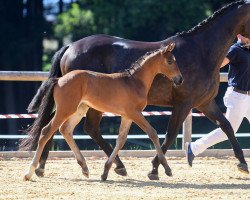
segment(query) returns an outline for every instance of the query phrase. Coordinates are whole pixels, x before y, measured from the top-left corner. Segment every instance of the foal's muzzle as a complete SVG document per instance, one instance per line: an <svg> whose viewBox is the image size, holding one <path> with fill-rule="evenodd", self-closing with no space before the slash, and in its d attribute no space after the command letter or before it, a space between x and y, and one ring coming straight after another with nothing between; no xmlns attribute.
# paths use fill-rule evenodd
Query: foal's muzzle
<svg viewBox="0 0 250 200"><path fill-rule="evenodd" d="M174 87L176 87L180 86L183 82L184 81L182 76L181 75L177 75L179 76L175 76L172 80L174 85Z"/></svg>

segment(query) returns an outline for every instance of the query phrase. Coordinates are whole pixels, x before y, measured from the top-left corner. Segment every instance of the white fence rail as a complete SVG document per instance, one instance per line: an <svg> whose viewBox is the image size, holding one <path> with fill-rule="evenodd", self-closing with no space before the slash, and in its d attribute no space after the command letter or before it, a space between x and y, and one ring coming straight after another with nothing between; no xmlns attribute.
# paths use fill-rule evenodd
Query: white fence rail
<svg viewBox="0 0 250 200"><path fill-rule="evenodd" d="M49 72L31 71L0 71L0 81L43 81L47 79L49 74Z"/></svg>
<svg viewBox="0 0 250 200"><path fill-rule="evenodd" d="M32 71L0 71L0 81L43 81L47 79L49 74L48 72ZM184 149L184 146L186 142L191 141L191 137L200 137L205 134L196 134L192 136L192 113L190 113L187 117L183 124L183 133L182 135L178 135L178 138L182 138L182 149ZM20 135L0 135L0 139L17 139L25 137L26 136ZM147 138L147 136L145 135L129 135L128 138L131 139L138 139ZM223 82L227 82L227 73L221 73L220 76L220 81ZM90 139L90 137L88 136L81 136L75 135L74 138L77 139ZM104 135L103 134L104 138L110 139L114 139L118 136L108 135ZM165 135L163 134L159 134L160 139L165 137ZM56 139L60 139L63 137L58 135L59 136L55 136ZM242 136L238 134L237 134L236 136Z"/></svg>

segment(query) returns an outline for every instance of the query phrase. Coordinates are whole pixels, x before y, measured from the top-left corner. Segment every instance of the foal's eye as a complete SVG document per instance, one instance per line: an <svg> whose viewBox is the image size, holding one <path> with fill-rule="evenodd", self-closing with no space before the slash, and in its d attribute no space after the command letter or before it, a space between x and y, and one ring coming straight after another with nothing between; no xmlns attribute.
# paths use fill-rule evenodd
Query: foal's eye
<svg viewBox="0 0 250 200"><path fill-rule="evenodd" d="M173 62L173 60L169 59L168 58L167 62L170 66Z"/></svg>

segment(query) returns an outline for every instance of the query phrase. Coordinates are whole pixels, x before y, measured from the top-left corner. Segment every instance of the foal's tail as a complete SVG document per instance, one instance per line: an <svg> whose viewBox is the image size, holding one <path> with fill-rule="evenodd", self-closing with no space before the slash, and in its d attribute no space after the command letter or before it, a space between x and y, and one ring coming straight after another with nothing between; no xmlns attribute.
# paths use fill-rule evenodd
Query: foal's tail
<svg viewBox="0 0 250 200"><path fill-rule="evenodd" d="M53 91L54 87L58 80L57 78L50 78L44 82L43 85L43 93L44 95L40 102L42 103L39 107L38 112L38 116L30 127L25 130L25 131L28 135L28 137L22 140L20 145L19 148L21 150L33 150L36 146L38 142L41 132L42 128L46 125L47 125L54 115L53 109L55 104L53 96Z"/></svg>
<svg viewBox="0 0 250 200"><path fill-rule="evenodd" d="M68 48L70 46L64 46L58 51L57 51L53 57L52 62L52 66L49 73L49 78L57 78L62 76L61 70L60 67L60 63L61 59L65 52ZM46 91L45 89L46 81L40 86L40 87L37 92L35 96L34 96L27 109L27 110L29 113L33 112L37 112L42 101Z"/></svg>

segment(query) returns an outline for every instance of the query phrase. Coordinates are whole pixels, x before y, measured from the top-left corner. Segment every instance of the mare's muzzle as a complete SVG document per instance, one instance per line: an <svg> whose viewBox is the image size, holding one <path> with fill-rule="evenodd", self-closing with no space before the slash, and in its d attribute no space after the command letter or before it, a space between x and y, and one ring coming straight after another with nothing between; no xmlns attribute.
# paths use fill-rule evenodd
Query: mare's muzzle
<svg viewBox="0 0 250 200"><path fill-rule="evenodd" d="M176 76L172 79L172 80L174 84L174 87L176 87L180 86L183 82L184 80L182 76L180 75Z"/></svg>

